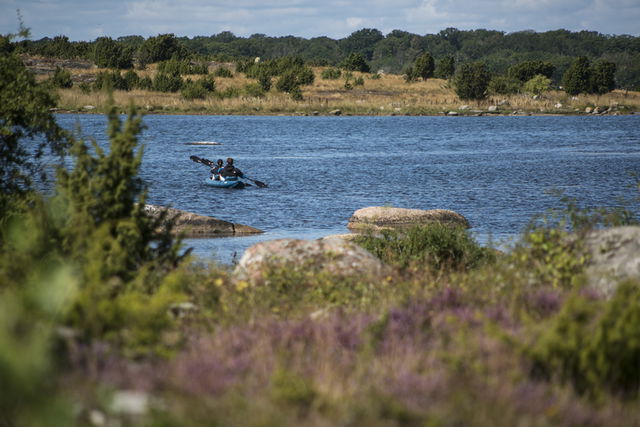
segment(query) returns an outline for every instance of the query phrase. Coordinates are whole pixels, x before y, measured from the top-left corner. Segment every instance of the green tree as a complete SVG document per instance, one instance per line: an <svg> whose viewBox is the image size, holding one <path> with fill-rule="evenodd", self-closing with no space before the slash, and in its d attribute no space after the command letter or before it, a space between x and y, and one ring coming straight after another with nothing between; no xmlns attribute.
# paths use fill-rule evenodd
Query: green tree
<svg viewBox="0 0 640 427"><path fill-rule="evenodd" d="M491 79L488 88L489 92L495 94L499 94L504 95L519 93L522 87L522 83L520 80L504 76L496 76Z"/></svg>
<svg viewBox="0 0 640 427"><path fill-rule="evenodd" d="M487 95L487 90L491 77L487 67L484 63L476 63L464 64L460 66L454 78L454 84L456 93L462 100L477 100L484 99Z"/></svg>
<svg viewBox="0 0 640 427"><path fill-rule="evenodd" d="M448 79L455 75L455 58L451 55L447 55L441 59L438 63L434 73L436 77L444 79Z"/></svg>
<svg viewBox="0 0 640 427"><path fill-rule="evenodd" d="M365 28L352 33L351 35L338 41L338 45L343 52L349 55L354 54L359 54L366 60L371 60L376 43L384 39L383 33L376 29Z"/></svg>
<svg viewBox="0 0 640 427"><path fill-rule="evenodd" d="M137 56L141 66L145 66L148 64L171 59L173 57L178 60L186 58L188 54L187 50L173 34L162 34L157 36L149 38L142 43L138 49Z"/></svg>
<svg viewBox="0 0 640 427"><path fill-rule="evenodd" d="M14 53L2 53L0 57L0 99L4 100L0 104L0 224L17 209L21 202L31 193L34 175L45 179L44 170L38 161L46 151L62 157L69 142L68 136L57 124L51 109L56 106L56 100L46 85L37 84L34 74L26 68L21 58Z"/></svg>
<svg viewBox="0 0 640 427"><path fill-rule="evenodd" d="M539 95L550 88L551 83L551 79L543 75L538 74L526 82L523 86L523 90L527 93L535 95Z"/></svg>
<svg viewBox="0 0 640 427"><path fill-rule="evenodd" d="M601 94L608 93L615 89L616 85L615 79L616 69L616 64L605 60L597 60L591 68L591 75L590 88L592 93Z"/></svg>
<svg viewBox="0 0 640 427"><path fill-rule="evenodd" d="M425 80L434 76L434 71L435 67L434 64L434 60L430 53L427 52L419 56L415 61L413 69L416 76L421 78Z"/></svg>
<svg viewBox="0 0 640 427"><path fill-rule="evenodd" d="M183 83L182 78L178 75L174 75L162 73L157 73L153 80L153 90L161 92L175 92L179 91L182 87Z"/></svg>
<svg viewBox="0 0 640 427"><path fill-rule="evenodd" d="M555 71L555 67L552 63L545 61L525 61L510 67L507 72L508 77L520 80L522 82L527 82L537 75L542 75L550 79L552 78Z"/></svg>
<svg viewBox="0 0 640 427"><path fill-rule="evenodd" d="M363 55L359 53L351 53L348 57L343 60L340 65L344 69L350 71L370 72L370 68L365 59Z"/></svg>
<svg viewBox="0 0 640 427"><path fill-rule="evenodd" d="M54 87L61 88L70 88L73 86L73 82L71 78L71 73L63 68L57 67L52 78L51 77L51 82Z"/></svg>
<svg viewBox="0 0 640 427"><path fill-rule="evenodd" d="M99 68L127 69L132 67L132 60L133 62L131 51L126 49L119 43L113 40L109 37L101 37L95 40L93 51L93 60Z"/></svg>
<svg viewBox="0 0 640 427"><path fill-rule="evenodd" d="M591 88L591 70L590 63L587 57L582 56L576 59L566 71L563 77L563 83L566 94L575 95L582 93L589 93Z"/></svg>

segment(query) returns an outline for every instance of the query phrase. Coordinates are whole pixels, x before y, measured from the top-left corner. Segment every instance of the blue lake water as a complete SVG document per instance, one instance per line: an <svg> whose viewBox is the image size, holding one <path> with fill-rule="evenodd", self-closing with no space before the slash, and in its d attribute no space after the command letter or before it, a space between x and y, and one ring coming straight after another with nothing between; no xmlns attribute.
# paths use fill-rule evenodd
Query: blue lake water
<svg viewBox="0 0 640 427"><path fill-rule="evenodd" d="M331 117L249 116L181 116L149 115L144 117L146 128L140 138L144 146L142 176L149 186L149 203L165 205L259 228L267 232L259 236L209 239L190 239L185 242L198 255L227 263L257 241L283 237L312 238L347 232L346 223L355 210L368 206L388 206L423 209L451 209L467 217L480 241L492 236L498 240L518 234L532 217L548 208L558 206L557 198L546 193L551 189L559 189L579 199L584 206L614 206L622 198L631 199L638 196L629 173L640 173L640 116L572 117ZM269 183L269 189L252 187L242 190L225 190L208 187L203 182L209 169L190 160L190 154L214 160L231 156L247 176ZM80 125L83 134L106 144L106 118L95 115L58 115L59 124L70 129ZM185 145L193 141L214 141L222 144L215 146ZM635 213L639 212L636 198Z"/></svg>

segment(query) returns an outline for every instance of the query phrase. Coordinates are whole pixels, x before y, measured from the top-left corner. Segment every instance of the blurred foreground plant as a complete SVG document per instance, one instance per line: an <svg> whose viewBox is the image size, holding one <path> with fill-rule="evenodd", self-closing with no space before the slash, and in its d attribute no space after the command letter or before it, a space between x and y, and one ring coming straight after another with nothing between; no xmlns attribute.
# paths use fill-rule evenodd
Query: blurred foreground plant
<svg viewBox="0 0 640 427"><path fill-rule="evenodd" d="M492 262L495 258L495 252L489 248L482 248L469 234L465 229L434 223L435 224L414 226L405 230L398 230L386 229L377 234L372 233L359 236L355 239L356 243L363 247L387 263L403 268L420 265L436 271L445 269L456 270L465 270L474 268L484 263Z"/></svg>

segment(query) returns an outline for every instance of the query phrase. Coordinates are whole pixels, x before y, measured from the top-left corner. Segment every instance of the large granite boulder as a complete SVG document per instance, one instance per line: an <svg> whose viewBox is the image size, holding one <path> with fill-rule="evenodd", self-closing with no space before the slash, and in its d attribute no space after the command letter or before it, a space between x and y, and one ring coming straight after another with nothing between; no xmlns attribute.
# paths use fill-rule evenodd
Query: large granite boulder
<svg viewBox="0 0 640 427"><path fill-rule="evenodd" d="M262 284L264 280L264 275L271 270L285 269L289 271L296 271L316 273L326 273L338 277L381 278L391 274L391 269L366 250L350 242L340 239L316 240L284 239L259 242L247 249L234 270L234 275L237 280L243 280L256 285Z"/></svg>
<svg viewBox="0 0 640 427"><path fill-rule="evenodd" d="M588 234L584 240L585 248L589 255L589 259L586 273L589 286L608 296L612 295L615 291L619 282L626 279L633 279L640 280L640 226L625 226L593 231Z"/></svg>
<svg viewBox="0 0 640 427"><path fill-rule="evenodd" d="M411 209L388 207L368 207L356 210L349 220L347 227L355 231L371 229L392 228L411 226L419 224L439 223L447 225L458 226L470 228L468 220L463 216L451 210L438 209L430 210Z"/></svg>
<svg viewBox="0 0 640 427"><path fill-rule="evenodd" d="M163 210L167 210L167 219L175 218L175 225L173 229L174 233L182 233L187 237L229 236L261 233L264 231L245 225L232 223L208 216L204 216L193 213L172 208L168 208L152 205L145 205L145 210L147 214L153 217L158 217Z"/></svg>

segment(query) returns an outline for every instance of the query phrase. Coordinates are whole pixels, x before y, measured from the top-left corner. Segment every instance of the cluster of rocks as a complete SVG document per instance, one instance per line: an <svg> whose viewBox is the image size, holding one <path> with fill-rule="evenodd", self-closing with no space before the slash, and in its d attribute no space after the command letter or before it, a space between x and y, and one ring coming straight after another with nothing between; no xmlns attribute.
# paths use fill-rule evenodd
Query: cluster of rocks
<svg viewBox="0 0 640 427"><path fill-rule="evenodd" d="M598 106L594 107L586 107L584 111L585 114L600 115L614 114L613 115L619 114L618 108L615 107L617 106L605 107L601 107Z"/></svg>
<svg viewBox="0 0 640 427"><path fill-rule="evenodd" d="M283 239L265 241L255 244L245 251L234 271L235 279L258 285L264 283L264 272L270 269L286 269L292 272L326 273L336 277L381 278L392 274L392 270L377 258L350 240L365 230L377 231L388 228L396 229L419 224L439 223L443 225L470 228L470 223L464 216L454 211L442 209L425 210L388 207L367 207L355 211L349 220L347 227L354 233L330 236L317 240ZM593 231L584 238L584 246L588 260L586 275L589 286L605 296L613 294L619 282L628 279L640 279L640 226L626 226ZM169 218L176 219L174 231L191 236L219 236L261 233L262 231L252 227L179 210L146 204L145 209L149 215L156 217L166 210Z"/></svg>

